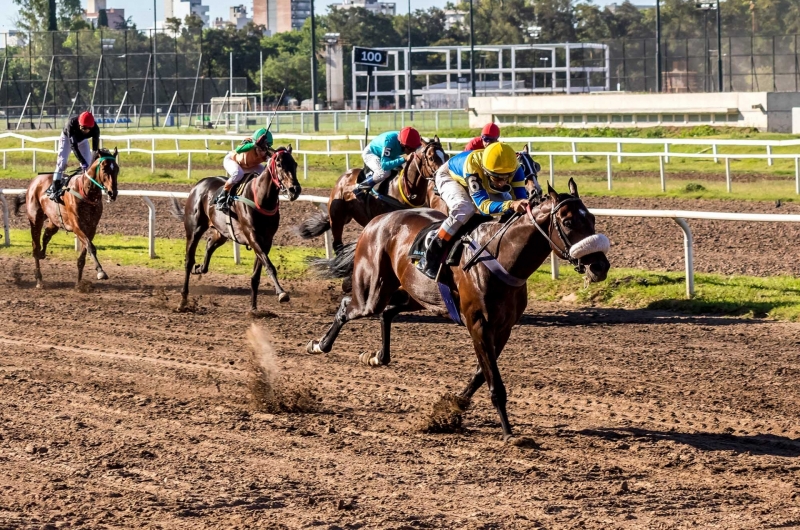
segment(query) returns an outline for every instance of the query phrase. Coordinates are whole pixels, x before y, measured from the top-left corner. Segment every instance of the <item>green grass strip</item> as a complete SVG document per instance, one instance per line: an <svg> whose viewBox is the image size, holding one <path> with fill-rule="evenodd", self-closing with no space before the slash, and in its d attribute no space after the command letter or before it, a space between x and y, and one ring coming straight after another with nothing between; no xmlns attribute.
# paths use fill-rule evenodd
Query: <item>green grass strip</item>
<svg viewBox="0 0 800 530"><path fill-rule="evenodd" d="M545 265L528 280L530 299L542 301L566 301L581 306L597 306L628 309L658 309L694 314L714 314L793 321L800 321L800 279L788 276L760 277L695 274L696 296L690 300L685 299L685 274L677 272L652 272L630 269L612 269L607 281L583 288L583 279L568 266L560 267L561 279L551 280L549 267ZM162 270L182 270L185 241L174 239L158 239L156 243L158 258L150 260L147 255L148 238L114 235L98 235L95 240L101 262L105 265L141 266ZM306 258L310 256L324 257L324 250L301 247L275 247L269 254L282 279L303 278L307 269ZM225 245L216 252L211 264L211 271L226 274L251 274L254 255L242 248L242 265L233 264L231 245ZM71 235L59 232L50 246L48 259L73 262L76 256ZM11 230L11 247L0 246L0 255L31 257L30 233L23 230ZM202 258L204 245L199 245L198 260Z"/></svg>

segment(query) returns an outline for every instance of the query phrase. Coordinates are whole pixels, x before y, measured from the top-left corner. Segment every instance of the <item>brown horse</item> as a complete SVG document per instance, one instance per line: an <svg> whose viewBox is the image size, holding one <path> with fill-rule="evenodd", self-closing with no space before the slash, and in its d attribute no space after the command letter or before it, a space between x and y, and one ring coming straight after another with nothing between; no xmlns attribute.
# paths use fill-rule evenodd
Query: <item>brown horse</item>
<svg viewBox="0 0 800 530"><path fill-rule="evenodd" d="M298 228L299 234L307 240L331 230L334 250L339 253L343 246L342 236L345 225L353 219L363 227L377 215L406 208L432 207L446 213L446 207L439 197L435 194L432 182L436 171L448 158L437 135L431 140L425 143L405 163L402 174L390 180L386 194L389 198L387 202L369 193L362 199L356 197L352 190L361 179L363 168L351 168L339 178L330 193L328 204L329 215L320 214L306 220Z"/></svg>
<svg viewBox="0 0 800 530"><path fill-rule="evenodd" d="M485 242L490 242L474 266L463 270L473 251L465 249L458 266L444 268L439 280L449 286L457 313L471 335L478 362L477 370L461 396L468 401L485 381L488 385L492 401L499 415L505 439L513 435L506 411L507 394L496 362L527 304L527 280L552 251L571 262L592 281L603 281L610 266L605 254L608 249L608 238L595 232L594 217L580 200L576 183L569 179L570 194L559 194L548 185L548 199L536 206L530 201L527 215L511 217L506 223L490 222L479 225L471 234L476 248ZM350 273L352 278L352 296L344 297L329 329L319 341L310 341L306 349L310 353L328 353L343 326L347 321L380 314L383 347L376 354L363 354L360 361L370 365L388 364L391 321L398 313L424 309L447 315L439 286L421 273L408 257L409 249L419 232L445 216L432 210L404 210L380 216L367 225L359 239L354 252L344 253L327 262L330 271L338 271L340 277Z"/></svg>
<svg viewBox="0 0 800 530"><path fill-rule="evenodd" d="M93 241L103 211L102 192L106 191L109 203L117 198L117 177L120 169L116 159L117 153L116 147L113 153L103 148L95 152L92 163L85 173L72 179L68 191L63 197L63 206L49 199L45 191L52 185L53 174L40 174L31 182L25 194L18 195L15 200L15 213L19 215L21 207L25 205L31 229L36 285L38 289L43 287L40 260L45 259L47 247L52 237L60 229L64 229L75 234L81 245L81 250L77 260L78 274L77 285L81 283L87 250L96 265L97 279L104 280L109 278L100 264Z"/></svg>
<svg viewBox="0 0 800 530"><path fill-rule="evenodd" d="M248 246L254 251L256 258L251 279L251 312L257 311L257 297L262 267L266 267L276 291L279 302L288 302L289 296L278 283L276 268L267 257L280 222L279 197L282 192L287 192L290 200L294 201L302 192L296 176L297 164L292 155L292 147L276 150L263 173L245 183L244 191L231 207L230 216L214 208L214 199L225 182L223 177L210 177L203 179L191 189L184 209L174 197L171 211L175 217L183 220L186 232L185 278L180 309L185 309L188 304L190 274L203 274L207 272L213 252L229 239ZM208 229L212 231L207 243L202 265L195 265L195 252L202 236Z"/></svg>

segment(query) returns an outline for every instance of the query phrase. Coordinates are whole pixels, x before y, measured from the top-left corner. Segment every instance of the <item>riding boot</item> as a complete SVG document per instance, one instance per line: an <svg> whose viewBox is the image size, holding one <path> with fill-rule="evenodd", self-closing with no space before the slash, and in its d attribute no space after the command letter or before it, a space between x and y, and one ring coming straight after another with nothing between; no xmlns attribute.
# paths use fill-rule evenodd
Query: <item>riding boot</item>
<svg viewBox="0 0 800 530"><path fill-rule="evenodd" d="M46 192L49 198L55 202L64 205L62 198L63 192L63 181L55 175L51 185Z"/></svg>
<svg viewBox="0 0 800 530"><path fill-rule="evenodd" d="M426 249L424 257L417 263L417 268L424 274L431 279L436 279L439 269L444 257L451 246L450 241L446 241L436 235L430 242Z"/></svg>
<svg viewBox="0 0 800 530"><path fill-rule="evenodd" d="M224 213L229 213L230 209L231 198L232 196L229 190L223 189L220 193L215 204L216 209Z"/></svg>
<svg viewBox="0 0 800 530"><path fill-rule="evenodd" d="M358 184L353 188L353 192L356 198L361 198L365 196L365 194L369 192L375 184L372 174L365 179L365 180Z"/></svg>

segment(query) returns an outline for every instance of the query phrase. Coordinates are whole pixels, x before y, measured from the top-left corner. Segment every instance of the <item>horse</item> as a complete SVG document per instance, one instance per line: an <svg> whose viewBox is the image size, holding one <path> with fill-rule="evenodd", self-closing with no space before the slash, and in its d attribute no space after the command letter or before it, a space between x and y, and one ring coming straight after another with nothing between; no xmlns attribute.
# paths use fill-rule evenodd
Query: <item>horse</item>
<svg viewBox="0 0 800 530"><path fill-rule="evenodd" d="M333 238L333 249L338 253L344 246L342 239L344 226L352 220L363 226L376 216L385 213L402 209L432 206L446 213L444 203L435 193L432 182L436 171L448 158L437 136L423 144L406 162L400 175L389 182L385 197L381 199L369 192L362 200L354 195L353 189L360 180L363 173L363 168L352 168L340 176L330 193L328 204L328 215L318 214L304 221L298 228L298 233L305 239L311 239L331 230Z"/></svg>
<svg viewBox="0 0 800 530"><path fill-rule="evenodd" d="M486 222L477 226L469 235L472 242L464 251L456 267L443 266L438 280L449 287L451 308L445 311L445 290L420 272L408 257L412 243L421 231L444 219L443 214L429 209L396 211L380 216L366 226L353 250L323 262L331 276L352 278L352 292L342 299L332 323L322 338L308 342L306 349L308 353L329 353L344 323L369 316L380 315L382 346L375 354L363 353L359 361L370 366L386 365L390 360L389 344L392 319L402 312L426 309L462 321L471 336L477 359L477 369L461 396L467 403L483 383L487 383L493 404L500 418L504 439L509 440L513 434L506 412L507 394L496 362L509 338L512 328L520 319L527 305L526 281L546 259L551 251L568 260L591 282L605 280L610 265L605 255L610 244L604 235L595 233L595 219L580 199L574 179L569 179L569 194L559 194L548 184L548 194L540 204L533 198L528 202L526 215L512 214L505 223ZM475 262L471 268L465 267L469 261ZM474 260L476 249L479 256Z"/></svg>
<svg viewBox="0 0 800 530"><path fill-rule="evenodd" d="M287 193L291 201L296 200L302 190L296 176L297 164L292 155L292 147L276 149L262 173L249 180L243 180L244 191L236 198L229 214L217 210L214 203L216 196L225 182L224 177L210 177L202 179L192 188L184 208L173 196L171 209L174 217L183 220L186 234L185 277L179 310L185 310L188 306L189 283L191 274L207 274L211 258L216 249L230 239L237 243L246 245L254 251L256 257L251 278L251 313L257 312L257 298L262 268L265 267L275 288L279 302L288 302L290 297L279 284L276 270L268 256L280 221L279 196L283 192ZM207 242L202 264L195 264L195 253L201 237L209 229L213 230Z"/></svg>
<svg viewBox="0 0 800 530"><path fill-rule="evenodd" d="M116 147L113 153L105 149L95 150L92 162L87 170L70 181L68 191L63 196L63 206L49 199L46 192L53 182L53 173L40 174L34 178L25 193L18 195L15 199L15 214L20 216L20 209L24 204L30 224L35 268L36 288L43 288L43 280L40 267L40 260L45 259L47 247L54 234L63 229L74 233L82 246L77 262L78 273L76 286L80 286L87 252L95 262L98 280L107 280L108 276L99 262L93 240L103 212L102 194L105 190L109 203L117 199L117 177L120 169L116 159L118 153Z"/></svg>
<svg viewBox="0 0 800 530"><path fill-rule="evenodd" d="M303 222L297 231L305 240L321 235L328 230L332 230L334 251L339 253L344 246L342 239L343 228L352 218L363 227L376 216L386 212L401 209L427 207L437 210L446 215L448 213L447 206L438 194L433 181L436 171L447 158L439 142L439 138L436 136L415 154L415 162L420 156L424 161L423 169L427 169L425 175L416 161L410 169L412 158L407 163L402 179L395 179L390 183L387 195L402 202L392 204L370 195L366 196L366 202L355 198L352 193L352 189L358 179L361 168L352 169L341 176L332 190L328 203L329 215L317 214ZM525 186L529 194L542 193L537 178L541 167L530 155L527 146L516 154L525 175ZM411 202L424 195L425 200L416 205ZM412 191L403 193L403 187ZM420 177L424 177L428 181L424 183ZM409 173L414 173L414 177L408 177Z"/></svg>

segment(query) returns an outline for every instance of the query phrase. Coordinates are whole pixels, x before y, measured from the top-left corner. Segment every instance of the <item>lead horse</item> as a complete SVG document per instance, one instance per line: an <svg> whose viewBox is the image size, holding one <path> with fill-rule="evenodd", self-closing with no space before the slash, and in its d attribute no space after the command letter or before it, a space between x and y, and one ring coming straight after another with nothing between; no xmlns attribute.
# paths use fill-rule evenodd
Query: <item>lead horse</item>
<svg viewBox="0 0 800 530"><path fill-rule="evenodd" d="M184 207L173 197L171 209L173 216L184 221L186 234L185 279L179 311L188 308L189 285L191 274L206 274L214 251L230 239L252 248L256 256L251 281L251 312L255 313L257 309L257 298L262 268L265 266L275 288L279 302L288 302L289 296L278 283L276 270L268 256L280 221L279 197L282 192L286 192L291 202L298 198L302 189L296 178L297 164L292 156L290 147L275 150L263 172L251 180L244 181L242 194L236 197L229 216L215 208L215 198L226 181L221 177L211 177L200 180L192 189ZM210 228L211 234L207 242L202 265L196 265L195 253L201 237Z"/></svg>
<svg viewBox="0 0 800 530"><path fill-rule="evenodd" d="M304 239L311 239L331 230L333 248L338 254L344 246L342 239L344 226L353 219L363 227L377 215L401 209L425 207L432 207L446 213L446 207L439 197L435 194L432 182L437 169L448 160L437 135L410 156L400 175L390 181L384 196L380 198L370 192L362 199L357 198L352 190L362 177L363 168L352 168L340 176L330 193L328 204L328 215L317 215L306 220L299 227L298 232Z"/></svg>
<svg viewBox="0 0 800 530"><path fill-rule="evenodd" d="M489 243L474 266L464 270L472 251L465 249L458 265L444 268L439 280L449 285L458 315L470 334L478 362L477 370L460 396L468 401L486 381L494 405L500 417L504 437L507 441L513 434L506 411L507 393L496 362L528 303L526 281L545 260L551 251L568 260L591 281L605 280L610 265L605 255L609 247L608 238L595 232L595 219L581 201L575 180L569 179L569 194L559 194L548 184L548 197L540 204L529 201L526 215L509 219L506 223L488 222L480 225L469 234L475 250L485 242ZM352 279L352 295L344 297L330 327L321 339L310 341L307 346L308 353L329 353L345 322L379 314L381 323L382 347L376 354L362 356L360 361L370 365L388 364L391 321L398 313L425 309L447 315L440 288L417 269L408 256L410 247L420 231L444 219L444 214L431 210L406 210L393 212L376 218L364 229L352 253L344 253L325 263L330 271L340 277L350 275Z"/></svg>
<svg viewBox="0 0 800 530"><path fill-rule="evenodd" d="M95 152L89 168L82 174L76 176L67 184L68 188L63 197L63 205L49 199L46 192L52 183L53 174L40 174L31 183L24 194L18 195L15 200L15 214L19 216L21 207L24 205L30 224L35 268L36 288L43 288L43 280L40 267L40 260L45 259L47 247L52 237L61 229L74 233L81 246L77 262L78 272L76 286L81 283L87 252L96 264L97 280L107 280L108 276L99 262L93 240L103 212L102 194L105 190L109 203L117 199L117 177L120 169L116 158L118 153L116 147L113 153L105 149L101 149Z"/></svg>

